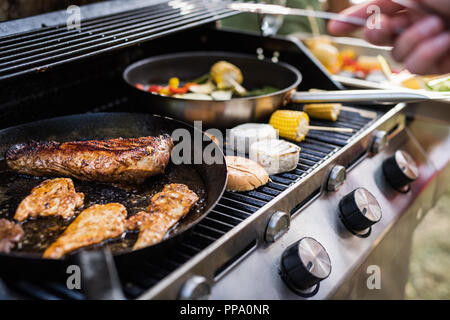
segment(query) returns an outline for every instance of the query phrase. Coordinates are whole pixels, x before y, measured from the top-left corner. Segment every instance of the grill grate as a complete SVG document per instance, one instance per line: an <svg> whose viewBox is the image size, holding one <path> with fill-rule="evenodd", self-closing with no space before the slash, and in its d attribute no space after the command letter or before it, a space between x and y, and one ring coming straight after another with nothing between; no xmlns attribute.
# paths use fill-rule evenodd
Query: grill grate
<svg viewBox="0 0 450 320"><path fill-rule="evenodd" d="M158 261L144 261L133 270L129 270L122 276L124 293L129 298L136 298L174 271L218 239L277 196L292 184L305 177L318 165L358 135L358 133L369 126L375 119L365 118L356 113L344 111L337 122L319 121L310 121L314 125L345 127L352 127L356 132L352 134L341 134L333 133L327 134L311 131L306 140L298 144L302 149L298 166L294 171L271 176L272 181L256 190L245 192L225 192L219 202L209 215L193 228L193 232L185 238L183 242L175 248L169 251L162 257L158 257ZM85 299L84 295L80 292L67 289L63 284L55 283L34 283L20 281L7 284L17 291L21 292L32 298L45 299Z"/></svg>
<svg viewBox="0 0 450 320"><path fill-rule="evenodd" d="M171 33L187 29L236 14L237 13L227 8L228 0L215 0L206 2L202 0L176 0L135 10L82 21L80 30L68 30L65 25L54 27L47 27L37 30L0 38L0 80L24 74L35 72L41 72L58 65L110 51L138 44Z"/></svg>

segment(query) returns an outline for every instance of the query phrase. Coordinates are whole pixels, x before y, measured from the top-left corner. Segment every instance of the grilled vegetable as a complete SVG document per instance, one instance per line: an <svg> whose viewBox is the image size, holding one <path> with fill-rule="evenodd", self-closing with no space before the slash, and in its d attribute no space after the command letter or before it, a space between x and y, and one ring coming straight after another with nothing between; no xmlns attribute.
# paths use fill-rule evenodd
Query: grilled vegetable
<svg viewBox="0 0 450 320"><path fill-rule="evenodd" d="M334 71L335 66L338 64L339 52L337 48L333 46L330 38L326 36L319 36L321 37L316 37L312 39L307 40L306 43L308 47L317 59L330 71Z"/></svg>
<svg viewBox="0 0 450 320"><path fill-rule="evenodd" d="M192 80L191 82L194 83L199 84L203 84L210 80L211 80L210 74L208 73L205 74L199 77Z"/></svg>
<svg viewBox="0 0 450 320"><path fill-rule="evenodd" d="M216 84L219 89L226 89L235 87L234 82L237 82L238 84L242 84L243 80L242 72L239 68L232 64L225 61L220 61L211 66L210 74L212 78Z"/></svg>
<svg viewBox="0 0 450 320"><path fill-rule="evenodd" d="M214 85L211 81L209 81L203 84L196 84L192 85L189 87L189 91L200 94L206 94L206 95L210 94L216 89Z"/></svg>
<svg viewBox="0 0 450 320"><path fill-rule="evenodd" d="M177 94L184 94L188 92L189 88L190 87L186 86L179 88L175 88L170 86L169 88L172 93Z"/></svg>
<svg viewBox="0 0 450 320"><path fill-rule="evenodd" d="M214 100L218 100L223 101L230 100L232 97L233 92L232 91L218 90L219 91L214 91L210 94Z"/></svg>
<svg viewBox="0 0 450 320"><path fill-rule="evenodd" d="M337 120L340 113L340 110L342 105L340 104L307 104L305 105L304 106L303 111L307 113L309 117L314 118L327 120L336 121Z"/></svg>
<svg viewBox="0 0 450 320"><path fill-rule="evenodd" d="M338 49L333 46L334 45L323 43L319 43L314 46L311 50L314 55L328 70L332 71L334 66L338 63L338 57L339 53Z"/></svg>
<svg viewBox="0 0 450 320"><path fill-rule="evenodd" d="M163 89L163 86L157 85L150 85L148 88L147 92L148 90L148 92L157 93L159 92L159 90Z"/></svg>
<svg viewBox="0 0 450 320"><path fill-rule="evenodd" d="M159 89L158 94L165 95L171 95L173 94L169 87L161 87L163 88Z"/></svg>
<svg viewBox="0 0 450 320"><path fill-rule="evenodd" d="M427 85L431 90L438 91L450 91L450 76L446 76L446 77L435 79L428 82Z"/></svg>
<svg viewBox="0 0 450 320"><path fill-rule="evenodd" d="M213 100L211 96L206 94L194 93L188 93L184 94L177 94L173 95L173 97L178 98L194 100Z"/></svg>
<svg viewBox="0 0 450 320"><path fill-rule="evenodd" d="M381 70L382 68L382 66L379 59L375 56L359 56L357 60L357 63L360 68L368 70Z"/></svg>
<svg viewBox="0 0 450 320"><path fill-rule="evenodd" d="M276 110L272 115L270 119L269 124L273 126L278 132L280 137L282 137L299 142L304 140L309 130L309 117L305 112L289 110Z"/></svg>
<svg viewBox="0 0 450 320"><path fill-rule="evenodd" d="M165 96L171 96L177 98L183 98L188 99L226 101L231 99L235 96L247 97L250 96L259 96L269 94L279 90L273 87L267 86L248 92L241 84L243 81L243 76L241 70L231 63L224 61L219 61L212 66L209 73L184 84L178 77L171 77L166 85L154 84L146 85L139 83L135 83L135 87L140 90L159 94Z"/></svg>
<svg viewBox="0 0 450 320"><path fill-rule="evenodd" d="M177 77L173 77L169 79L169 87L176 88L178 88L180 83L179 79Z"/></svg>
<svg viewBox="0 0 450 320"><path fill-rule="evenodd" d="M279 91L277 88L269 86L264 86L263 88L259 89L252 90L247 92L246 96L250 97L251 96L260 96L270 94Z"/></svg>
<svg viewBox="0 0 450 320"><path fill-rule="evenodd" d="M135 83L135 86L137 89L145 91L146 89L145 85L144 85L140 83Z"/></svg>

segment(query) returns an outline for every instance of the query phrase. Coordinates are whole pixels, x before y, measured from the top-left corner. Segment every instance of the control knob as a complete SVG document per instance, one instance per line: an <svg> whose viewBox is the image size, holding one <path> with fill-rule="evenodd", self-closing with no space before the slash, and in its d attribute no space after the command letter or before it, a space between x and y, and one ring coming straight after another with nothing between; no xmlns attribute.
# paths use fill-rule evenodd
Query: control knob
<svg viewBox="0 0 450 320"><path fill-rule="evenodd" d="M380 220L382 215L380 206L374 195L364 188L358 188L345 196L339 203L340 215L341 219L344 224L351 232L358 233L367 229Z"/></svg>
<svg viewBox="0 0 450 320"><path fill-rule="evenodd" d="M418 178L419 174L418 168L414 160L406 151L397 150L393 156L387 159L383 163L382 168L386 179L391 186L395 189L402 192L407 192L409 189L409 184Z"/></svg>
<svg viewBox="0 0 450 320"><path fill-rule="evenodd" d="M331 262L328 254L323 246L315 239L309 237L305 237L286 248L282 255L280 269L281 277L291 290L300 295L308 297L313 295L319 290L319 283L330 275L331 271Z"/></svg>

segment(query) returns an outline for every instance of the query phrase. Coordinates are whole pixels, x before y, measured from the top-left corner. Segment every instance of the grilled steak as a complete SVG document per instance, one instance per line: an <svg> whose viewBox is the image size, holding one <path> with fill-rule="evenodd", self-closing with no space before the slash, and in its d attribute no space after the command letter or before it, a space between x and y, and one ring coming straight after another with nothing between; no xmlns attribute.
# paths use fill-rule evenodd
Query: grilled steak
<svg viewBox="0 0 450 320"><path fill-rule="evenodd" d="M14 247L15 243L19 242L22 239L24 232L21 226L14 223L6 219L0 219L0 253L9 253L12 248Z"/></svg>
<svg viewBox="0 0 450 320"><path fill-rule="evenodd" d="M199 199L198 196L185 185L181 184L170 184L165 186L163 190L152 197L151 202L147 209L147 212L140 212L131 217L127 221L127 230L139 229L139 236L133 248L135 250L160 242L169 229L177 223L180 219L186 215Z"/></svg>
<svg viewBox="0 0 450 320"><path fill-rule="evenodd" d="M163 173L170 158L170 153L173 147L173 142L169 135L164 134L157 137L145 137L129 139L121 139L80 141L61 143L53 141L43 142L33 142L14 145L6 152L6 161L9 167L21 173L38 176L68 176L83 180L93 180L107 182L122 182L141 183L148 177Z"/></svg>
<svg viewBox="0 0 450 320"><path fill-rule="evenodd" d="M46 180L31 190L31 194L22 200L15 213L14 219L18 221L22 221L30 217L47 216L60 216L65 219L71 218L74 214L74 209L82 206L84 199L84 193L76 193L72 179L68 178L58 178L50 180Z"/></svg>
<svg viewBox="0 0 450 320"><path fill-rule="evenodd" d="M111 203L104 205L94 205L85 210L71 223L60 237L51 245L47 248L43 255L44 258L50 258L57 259L61 258L66 254L77 249L99 243L105 240L120 237L126 230L126 222L127 212L125 207L118 203Z"/></svg>

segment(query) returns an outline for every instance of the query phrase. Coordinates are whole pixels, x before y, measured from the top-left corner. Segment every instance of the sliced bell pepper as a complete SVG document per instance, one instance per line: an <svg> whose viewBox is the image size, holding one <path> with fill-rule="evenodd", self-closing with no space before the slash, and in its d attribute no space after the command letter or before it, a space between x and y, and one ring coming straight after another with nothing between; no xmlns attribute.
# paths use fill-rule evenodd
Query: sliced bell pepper
<svg viewBox="0 0 450 320"><path fill-rule="evenodd" d="M147 91L150 92L154 93L158 93L160 90L164 88L163 86L159 85L150 85Z"/></svg>
<svg viewBox="0 0 450 320"><path fill-rule="evenodd" d="M169 79L169 87L178 88L180 84L180 82L178 78L177 77L173 77Z"/></svg>
<svg viewBox="0 0 450 320"><path fill-rule="evenodd" d="M181 88L177 87L169 86L170 91L174 93L175 94L184 94L188 92L190 87L194 85L198 85L195 83L187 83L182 87Z"/></svg>
<svg viewBox="0 0 450 320"><path fill-rule="evenodd" d="M145 91L145 85L144 85L140 83L135 83L135 86L137 89Z"/></svg>
<svg viewBox="0 0 450 320"><path fill-rule="evenodd" d="M186 87L182 87L180 88L169 86L170 91L175 94L184 94L188 92L188 88Z"/></svg>
<svg viewBox="0 0 450 320"><path fill-rule="evenodd" d="M171 95L172 93L168 87L165 87L161 88L158 92L159 94L164 95Z"/></svg>

